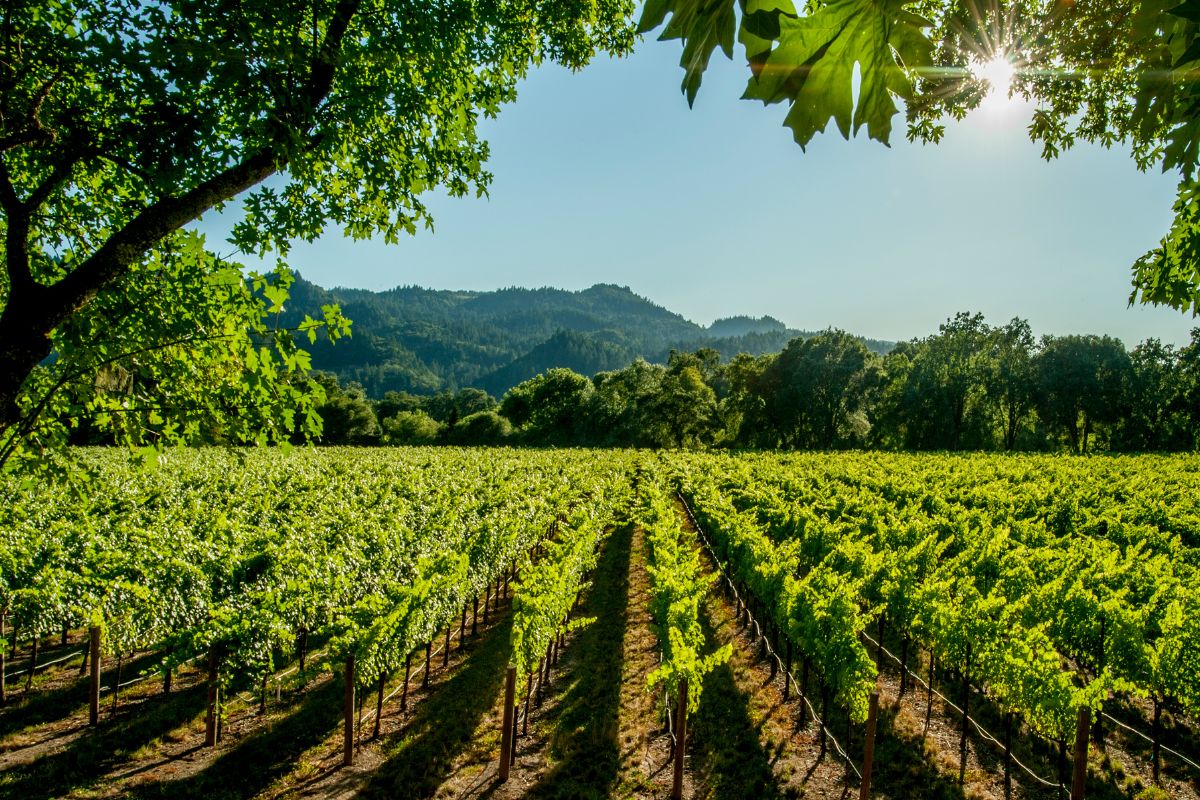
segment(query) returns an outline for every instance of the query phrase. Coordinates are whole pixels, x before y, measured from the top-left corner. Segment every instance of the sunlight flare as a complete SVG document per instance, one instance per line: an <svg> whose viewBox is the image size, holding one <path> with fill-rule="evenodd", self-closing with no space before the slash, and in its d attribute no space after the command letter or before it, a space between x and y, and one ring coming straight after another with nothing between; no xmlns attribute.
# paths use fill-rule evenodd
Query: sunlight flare
<svg viewBox="0 0 1200 800"><path fill-rule="evenodd" d="M1015 74L1015 68L1006 54L998 54L988 61L976 63L973 69L974 76L977 80L986 81L989 87L984 103L991 104L1009 103L1012 85Z"/></svg>

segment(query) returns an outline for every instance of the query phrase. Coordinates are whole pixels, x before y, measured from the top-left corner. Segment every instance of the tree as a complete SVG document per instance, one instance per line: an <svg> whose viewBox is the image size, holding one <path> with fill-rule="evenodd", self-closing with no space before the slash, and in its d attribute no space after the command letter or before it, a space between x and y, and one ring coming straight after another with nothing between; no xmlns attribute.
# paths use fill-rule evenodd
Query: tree
<svg viewBox="0 0 1200 800"><path fill-rule="evenodd" d="M1028 321L1015 318L1005 326L991 330L990 343L991 351L985 378L987 394L1000 412L1003 444L1006 451L1013 451L1020 427L1033 411L1035 380L1032 361L1034 352L1035 340Z"/></svg>
<svg viewBox="0 0 1200 800"><path fill-rule="evenodd" d="M828 449L864 440L869 430L864 413L869 380L868 371L875 366L875 358L860 340L843 331L831 330L806 339L793 339L765 371L763 380L768 389L765 401L768 416L777 422L785 441L793 447Z"/></svg>
<svg viewBox="0 0 1200 800"><path fill-rule="evenodd" d="M466 445L499 445L511 434L512 426L510 421L493 410L475 412L462 418L454 428L447 432L447 440L453 444Z"/></svg>
<svg viewBox="0 0 1200 800"><path fill-rule="evenodd" d="M731 359L723 368L719 383L724 389L718 410L728 440L741 446L774 446L778 437L767 428L766 405L762 388L764 373L777 356L767 355L756 357L743 353Z"/></svg>
<svg viewBox="0 0 1200 800"><path fill-rule="evenodd" d="M989 339L992 333L981 315L961 312L939 327L939 333L914 343L907 352L909 359L902 373L893 369L893 381L902 374L904 386L887 393L896 405L893 412L904 431L904 446L919 449L958 449L963 446L985 447L988 443L990 421L981 405L985 399L983 388L989 369Z"/></svg>
<svg viewBox="0 0 1200 800"><path fill-rule="evenodd" d="M1131 369L1130 357L1120 341L1107 336L1067 336L1063 337L1045 337L1035 363L1038 386L1038 411L1044 422L1064 433L1073 452L1088 453L1089 438L1098 425L1112 424L1122 418Z"/></svg>
<svg viewBox="0 0 1200 800"><path fill-rule="evenodd" d="M510 421L514 427L522 429L530 441L549 444L568 444L574 441L581 428L581 421L593 390L592 383L585 377L566 368L553 368L509 390L501 401L500 413Z"/></svg>
<svg viewBox="0 0 1200 800"><path fill-rule="evenodd" d="M391 0L248 0L233 4L185 0L135 4L111 0L10 0L0 25L0 204L4 250L0 295L0 424L7 438L18 434L40 399L28 384L32 371L56 350L55 333L107 294L115 306L138 297L141 265L166 259L187 241L184 226L246 191L244 220L233 234L233 245L244 253L286 255L290 239L313 240L332 222L359 239L378 233L390 241L430 221L419 195L437 186L457 195L487 190L486 145L477 135L477 123L511 100L530 65L549 60L579 69L599 50L622 54L632 45L631 0L483 3L460 0L414 3ZM75 382L81 388L107 356L78 360L94 371ZM273 374L251 371L243 380L272 383Z"/></svg>
<svg viewBox="0 0 1200 800"><path fill-rule="evenodd" d="M1129 378L1126 395L1128 412L1118 419L1113 445L1121 449L1133 451L1170 450L1188 446L1186 439L1186 426L1178 420L1176 399L1180 389L1177 372L1177 355L1172 345L1164 345L1159 339L1151 338L1138 345L1130 354Z"/></svg>
<svg viewBox="0 0 1200 800"><path fill-rule="evenodd" d="M597 374L593 379L594 390L589 398L585 416L588 442L605 445L657 447L665 444L665 434L652 424L654 408L666 375L666 369L660 365L653 365L638 357L627 368Z"/></svg>
<svg viewBox="0 0 1200 800"><path fill-rule="evenodd" d="M1191 341L1178 352L1176 372L1177 390L1172 409L1179 415L1182 424L1185 428L1185 447L1200 448L1200 327L1191 330Z"/></svg>
<svg viewBox="0 0 1200 800"><path fill-rule="evenodd" d="M718 418L715 392L705 380L703 358L678 358L673 353L672 362L663 378L657 395L643 416L643 423L659 433L657 444L675 447L704 446L712 443L716 439Z"/></svg>
<svg viewBox="0 0 1200 800"><path fill-rule="evenodd" d="M438 440L442 430L441 425L426 413L418 409L408 411L400 411L391 416L384 418L381 424L383 443L391 445L423 445L432 444Z"/></svg>
<svg viewBox="0 0 1200 800"><path fill-rule="evenodd" d="M787 0L647 0L639 26L640 33L662 28L661 39L682 41L683 90L692 104L715 49L732 58L735 37L743 47L750 74L744 98L790 106L784 121L802 148L833 121L846 139L865 126L869 137L887 143L893 135L893 120L904 105L908 137L934 143L943 137L945 116L959 118L979 103L989 89L972 66L1002 58L1015 68L1014 92L1040 101L1029 130L1048 160L1081 140L1103 144L1127 143L1138 167L1178 171L1180 182L1174 223L1161 244L1134 263L1134 299L1200 313L1200 119L1195 110L1200 99L1200 47L1196 46L1200 17L1199 0L1109 0L1101 3L1060 0L814 0L800 5Z"/></svg>
<svg viewBox="0 0 1200 800"><path fill-rule="evenodd" d="M372 443L379 439L380 427L373 408L361 386L353 383L343 388L334 375L327 373L317 373L314 377L324 390L325 400L317 410L323 421L322 439L325 443L354 445Z"/></svg>

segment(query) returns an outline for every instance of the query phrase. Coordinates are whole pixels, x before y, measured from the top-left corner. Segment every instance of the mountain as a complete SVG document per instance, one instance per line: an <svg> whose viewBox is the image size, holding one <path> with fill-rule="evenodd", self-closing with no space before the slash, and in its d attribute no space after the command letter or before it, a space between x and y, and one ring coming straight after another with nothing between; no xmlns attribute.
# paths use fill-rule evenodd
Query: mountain
<svg viewBox="0 0 1200 800"><path fill-rule="evenodd" d="M761 318L754 318L746 316L735 316L714 321L707 329L708 335L717 338L741 337L751 333L767 334L787 332L786 324L768 315Z"/></svg>
<svg viewBox="0 0 1200 800"><path fill-rule="evenodd" d="M375 398L393 390L423 394L468 387L479 387L498 397L509 388L552 367L567 367L585 375L624 367L638 356L663 363L672 349L688 351L710 346L727 359L740 352L759 354L780 351L791 338L810 334L790 329L774 318L729 317L704 328L632 292L628 287L600 283L582 291L510 288L490 292L442 291L409 286L379 292L345 288L325 289L297 276L282 322L294 326L307 314L320 318L320 306L336 302L352 323L353 336L333 344L321 338L312 348L314 368L335 373L343 382L358 381ZM867 342L877 350L891 343Z"/></svg>

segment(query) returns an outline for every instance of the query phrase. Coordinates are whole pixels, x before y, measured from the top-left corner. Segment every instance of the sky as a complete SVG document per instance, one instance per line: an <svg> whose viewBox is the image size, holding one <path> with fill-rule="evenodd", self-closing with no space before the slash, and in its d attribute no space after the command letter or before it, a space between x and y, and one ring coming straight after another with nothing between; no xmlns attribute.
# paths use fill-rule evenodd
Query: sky
<svg viewBox="0 0 1200 800"><path fill-rule="evenodd" d="M518 100L481 129L491 145L492 184L487 199L429 196L436 228L389 246L380 240L353 242L333 230L313 244L298 243L287 261L318 285L385 289L400 285L481 290L512 286L582 289L597 283L619 284L702 325L730 315L771 315L799 329L841 328L866 337L898 341L930 334L957 311L979 311L997 326L1016 316L1029 320L1036 334L1098 333L1118 336L1130 347L1150 336L1181 345L1200 321L1170 309L1129 306L1131 264L1158 242L1168 229L1176 180L1170 175L1138 172L1127 150L1080 146L1048 164L1026 134L1030 108L992 98L961 123L950 122L943 143L929 146L904 142L902 117L890 149L865 137L845 142L832 126L803 152L781 124L787 109L739 99L748 74L744 63L715 56L693 110L680 92L679 44L647 39L625 59L601 59L575 75L554 65L536 69L524 82ZM207 217L198 225L214 243L228 232L231 214Z"/></svg>

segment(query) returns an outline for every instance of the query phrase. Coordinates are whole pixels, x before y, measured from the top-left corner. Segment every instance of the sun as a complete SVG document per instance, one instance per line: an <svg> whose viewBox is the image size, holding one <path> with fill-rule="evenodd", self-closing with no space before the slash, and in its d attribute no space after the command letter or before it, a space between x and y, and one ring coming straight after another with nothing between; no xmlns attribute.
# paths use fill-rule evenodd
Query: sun
<svg viewBox="0 0 1200 800"><path fill-rule="evenodd" d="M976 61L972 68L972 75L976 80L985 81L989 86L981 107L1001 108L1011 104L1010 92L1015 74L1015 69L1007 54L1000 53L986 61Z"/></svg>

